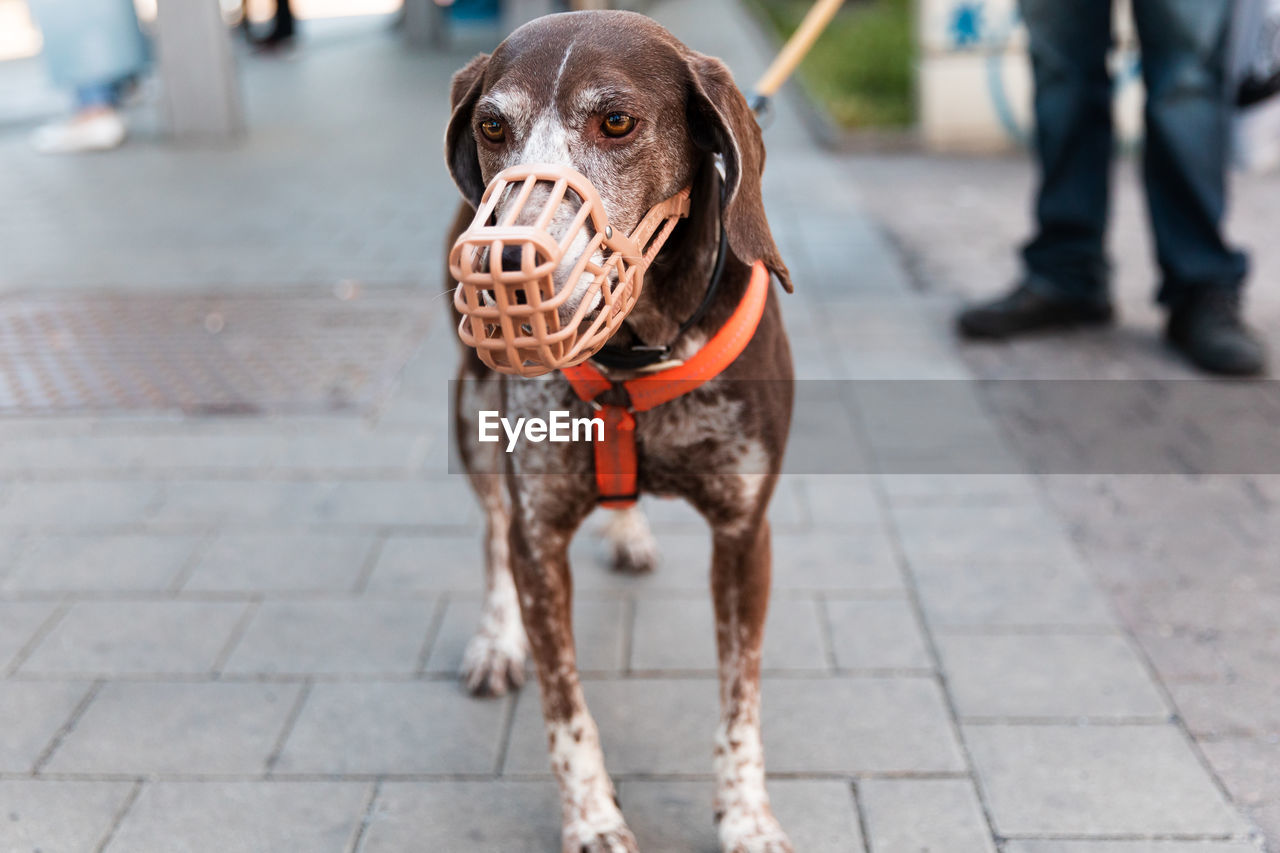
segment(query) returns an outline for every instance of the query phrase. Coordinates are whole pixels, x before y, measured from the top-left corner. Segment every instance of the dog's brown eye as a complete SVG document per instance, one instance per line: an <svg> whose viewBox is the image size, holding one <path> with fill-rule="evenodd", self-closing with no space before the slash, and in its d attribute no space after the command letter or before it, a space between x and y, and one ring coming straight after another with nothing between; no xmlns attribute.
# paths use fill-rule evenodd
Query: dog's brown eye
<svg viewBox="0 0 1280 853"><path fill-rule="evenodd" d="M605 135L611 137L621 137L627 135L634 128L636 121L633 117L619 112L613 112L606 115L602 123L602 130Z"/></svg>
<svg viewBox="0 0 1280 853"><path fill-rule="evenodd" d="M489 119L480 122L479 126L482 133L488 141L497 142L501 142L505 137L505 127L501 121L494 119Z"/></svg>

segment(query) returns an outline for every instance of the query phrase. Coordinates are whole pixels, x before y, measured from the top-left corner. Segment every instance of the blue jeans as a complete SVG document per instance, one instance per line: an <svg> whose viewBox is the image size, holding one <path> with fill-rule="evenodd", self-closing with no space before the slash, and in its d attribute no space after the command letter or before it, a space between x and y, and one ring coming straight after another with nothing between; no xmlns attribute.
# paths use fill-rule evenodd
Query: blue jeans
<svg viewBox="0 0 1280 853"><path fill-rule="evenodd" d="M1227 48L1233 4L1230 0L1133 0L1134 15L1142 50L1142 75L1147 91L1143 172L1149 212L1162 279L1158 300L1172 307L1201 288L1241 288L1248 269L1247 256L1224 243L1221 226L1225 208L1230 119ZM1098 301L1106 299L1110 273L1104 246L1109 204L1110 162L1113 144L1111 81L1105 60L1111 44L1111 0L1019 0L1029 31L1035 83L1036 150L1041 179L1036 202L1037 234L1022 252L1031 283L1065 297Z"/></svg>
<svg viewBox="0 0 1280 853"><path fill-rule="evenodd" d="M78 86L75 91L75 99L78 110L98 107L116 108L120 105L122 84L113 82Z"/></svg>

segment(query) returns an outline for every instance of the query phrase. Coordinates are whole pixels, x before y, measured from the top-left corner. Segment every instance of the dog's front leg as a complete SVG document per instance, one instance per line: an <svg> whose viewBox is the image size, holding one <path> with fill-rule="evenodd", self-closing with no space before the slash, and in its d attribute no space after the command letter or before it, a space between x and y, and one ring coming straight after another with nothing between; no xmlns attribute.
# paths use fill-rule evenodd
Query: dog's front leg
<svg viewBox="0 0 1280 853"><path fill-rule="evenodd" d="M562 808L562 848L565 853L635 853L638 847L620 812L611 780L605 768L597 727L588 712L577 669L571 621L572 586L567 553L569 541L587 507L567 520L563 511L551 512L539 503L537 491L556 493L548 477L535 477L537 487L516 483L513 492L515 506L511 531L511 560L523 618L539 680L552 769L559 784Z"/></svg>
<svg viewBox="0 0 1280 853"><path fill-rule="evenodd" d="M723 853L793 853L792 846L773 815L765 785L765 770L760 723L760 690L761 652L770 584L771 560L769 525L760 515L716 525L713 531L712 582L715 612L721 700L721 719L714 745L716 784L715 811Z"/></svg>

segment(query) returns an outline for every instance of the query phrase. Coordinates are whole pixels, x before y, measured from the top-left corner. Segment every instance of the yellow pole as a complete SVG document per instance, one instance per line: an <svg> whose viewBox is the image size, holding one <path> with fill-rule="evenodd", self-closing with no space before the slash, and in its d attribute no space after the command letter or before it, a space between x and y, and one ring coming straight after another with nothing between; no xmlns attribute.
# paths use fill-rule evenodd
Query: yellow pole
<svg viewBox="0 0 1280 853"><path fill-rule="evenodd" d="M807 13L801 23L755 86L756 99L768 99L777 91L798 65L842 5L843 0L817 0Z"/></svg>

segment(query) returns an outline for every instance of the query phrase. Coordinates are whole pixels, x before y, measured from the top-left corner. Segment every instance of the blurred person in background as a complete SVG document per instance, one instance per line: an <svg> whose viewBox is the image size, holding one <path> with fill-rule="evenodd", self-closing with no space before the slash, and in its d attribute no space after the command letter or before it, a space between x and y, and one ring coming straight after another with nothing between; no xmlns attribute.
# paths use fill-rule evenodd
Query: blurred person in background
<svg viewBox="0 0 1280 853"><path fill-rule="evenodd" d="M249 29L248 5L247 0L243 5L243 18L245 33L250 43L262 50L269 50L285 48L292 45L296 34L295 19L290 0L277 0L270 28L264 35L256 36Z"/></svg>
<svg viewBox="0 0 1280 853"><path fill-rule="evenodd" d="M1225 243L1223 232L1232 112L1228 49L1234 4L1231 0L1133 0L1133 14L1141 46L1143 78L1147 92L1143 168L1149 214L1162 279L1157 300L1168 312L1166 339L1191 362L1212 373L1256 375L1266 369L1265 347L1242 322L1240 294L1248 269L1247 256ZM1111 0L1021 0L1021 11L1029 31L1035 88L1035 148L1040 180L1035 209L1037 232L1022 252L1026 275L1005 297L965 308L957 319L961 333L972 338L1004 338L1035 331L1111 323L1113 318L1105 244L1108 213L1110 164L1113 147L1111 82L1106 61L1113 40Z"/></svg>
<svg viewBox="0 0 1280 853"><path fill-rule="evenodd" d="M138 23L132 0L29 0L30 10L43 36L43 53L54 84L74 92L75 111L71 118L39 128L31 140L37 150L47 153L68 153L109 150L122 144L127 134L126 123L119 110L123 95L145 69L149 59L148 45Z"/></svg>

